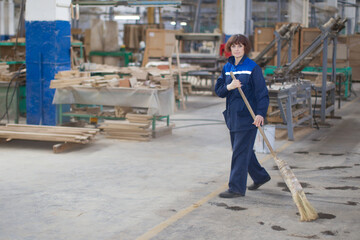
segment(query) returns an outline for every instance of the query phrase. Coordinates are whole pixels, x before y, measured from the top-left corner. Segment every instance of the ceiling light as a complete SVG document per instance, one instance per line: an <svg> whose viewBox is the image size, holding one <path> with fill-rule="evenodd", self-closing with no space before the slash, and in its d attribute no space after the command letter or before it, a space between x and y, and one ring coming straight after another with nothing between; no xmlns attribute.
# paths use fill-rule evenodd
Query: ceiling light
<svg viewBox="0 0 360 240"><path fill-rule="evenodd" d="M175 21L171 21L170 24L172 25L176 25L176 22Z"/></svg>
<svg viewBox="0 0 360 240"><path fill-rule="evenodd" d="M113 19L118 20L140 20L140 16L138 15L117 15L113 17L115 18Z"/></svg>
<svg viewBox="0 0 360 240"><path fill-rule="evenodd" d="M187 23L185 22L181 22L180 25L183 26L187 26Z"/></svg>

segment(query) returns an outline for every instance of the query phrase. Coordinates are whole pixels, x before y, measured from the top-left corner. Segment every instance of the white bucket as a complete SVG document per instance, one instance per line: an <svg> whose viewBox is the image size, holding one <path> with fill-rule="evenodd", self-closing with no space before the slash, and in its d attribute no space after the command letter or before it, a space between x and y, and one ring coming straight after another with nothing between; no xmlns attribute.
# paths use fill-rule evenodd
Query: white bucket
<svg viewBox="0 0 360 240"><path fill-rule="evenodd" d="M260 153L270 153L270 151L267 146L261 134L258 129L254 145L254 148L255 152ZM264 132L270 143L270 144L275 152L274 143L275 145L275 126L273 125L264 125L263 128Z"/></svg>

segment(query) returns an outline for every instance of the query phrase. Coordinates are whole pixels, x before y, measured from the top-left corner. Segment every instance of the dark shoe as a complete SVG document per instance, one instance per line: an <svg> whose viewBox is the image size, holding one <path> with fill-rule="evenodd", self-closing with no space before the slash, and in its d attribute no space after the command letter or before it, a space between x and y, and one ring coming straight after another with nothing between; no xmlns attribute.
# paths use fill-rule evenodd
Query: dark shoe
<svg viewBox="0 0 360 240"><path fill-rule="evenodd" d="M271 180L270 176L266 181L258 184L253 183L253 184L248 187L248 190L256 190L257 189L264 184Z"/></svg>
<svg viewBox="0 0 360 240"><path fill-rule="evenodd" d="M233 198L241 197L245 196L239 193L236 193L229 190L226 191L219 194L219 197L224 198Z"/></svg>

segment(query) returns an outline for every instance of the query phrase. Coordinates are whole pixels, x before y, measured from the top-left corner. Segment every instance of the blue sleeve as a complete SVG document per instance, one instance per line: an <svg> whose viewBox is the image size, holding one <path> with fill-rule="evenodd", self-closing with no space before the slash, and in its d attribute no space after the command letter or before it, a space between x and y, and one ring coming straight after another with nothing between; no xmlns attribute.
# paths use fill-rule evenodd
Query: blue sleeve
<svg viewBox="0 0 360 240"><path fill-rule="evenodd" d="M255 97L256 102L256 106L255 115L260 115L264 117L265 118L266 116L269 104L269 98L268 91L265 80L263 76L261 68L257 65L256 65L253 70L251 76L253 82Z"/></svg>
<svg viewBox="0 0 360 240"><path fill-rule="evenodd" d="M215 87L215 92L219 97L223 98L227 96L229 91L228 91L226 82L225 81L225 74L224 67L221 74L221 75L217 80Z"/></svg>

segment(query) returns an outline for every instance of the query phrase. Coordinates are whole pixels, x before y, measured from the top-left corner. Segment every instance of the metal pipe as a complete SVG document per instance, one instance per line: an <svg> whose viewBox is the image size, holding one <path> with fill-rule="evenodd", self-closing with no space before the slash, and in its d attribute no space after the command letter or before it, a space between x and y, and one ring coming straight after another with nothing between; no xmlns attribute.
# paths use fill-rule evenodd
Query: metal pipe
<svg viewBox="0 0 360 240"><path fill-rule="evenodd" d="M356 6L355 17L355 33L359 32L359 27L358 29L359 21L360 21L359 18L359 6Z"/></svg>
<svg viewBox="0 0 360 240"><path fill-rule="evenodd" d="M282 40L280 34L279 36L277 32L275 32L276 37L277 41L277 68L280 68L281 64L281 49L282 47L281 48L282 43L281 45Z"/></svg>
<svg viewBox="0 0 360 240"><path fill-rule="evenodd" d="M316 13L315 8L315 0L311 0L311 23L310 22L311 27L316 27L317 25Z"/></svg>
<svg viewBox="0 0 360 240"><path fill-rule="evenodd" d="M282 22L281 10L282 8L281 0L277 0L277 20L278 22Z"/></svg>
<svg viewBox="0 0 360 240"><path fill-rule="evenodd" d="M252 6L252 0L246 0L246 8L245 25L245 35L249 36L250 34L251 36L251 26L252 10L251 12Z"/></svg>
<svg viewBox="0 0 360 240"><path fill-rule="evenodd" d="M3 35L5 35L5 17L4 2L3 0L0 0L0 38L2 38ZM1 40L3 39L0 39Z"/></svg>
<svg viewBox="0 0 360 240"><path fill-rule="evenodd" d="M291 36L288 43L288 59L287 63L291 63L292 55L292 45L293 35L291 35Z"/></svg>
<svg viewBox="0 0 360 240"><path fill-rule="evenodd" d="M326 113L326 89L327 83L326 85L327 75L327 53L328 47L327 49L328 43L328 35L323 41L323 56L322 65L323 63L322 72L322 82L321 103L321 107L320 111L321 115L321 123L325 123Z"/></svg>
<svg viewBox="0 0 360 240"><path fill-rule="evenodd" d="M332 82L336 82L336 66L337 50L337 37L334 37L333 40L333 46L332 63L332 74L331 79L332 77ZM339 84L339 88L341 88L341 81Z"/></svg>
<svg viewBox="0 0 360 240"><path fill-rule="evenodd" d="M198 4L197 5L195 18L193 31L194 33L199 32L199 25L200 19L199 21L200 17L201 7L202 0L198 0Z"/></svg>

